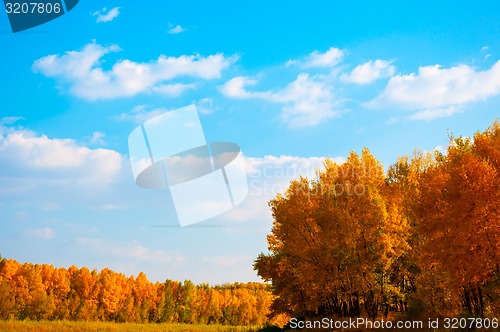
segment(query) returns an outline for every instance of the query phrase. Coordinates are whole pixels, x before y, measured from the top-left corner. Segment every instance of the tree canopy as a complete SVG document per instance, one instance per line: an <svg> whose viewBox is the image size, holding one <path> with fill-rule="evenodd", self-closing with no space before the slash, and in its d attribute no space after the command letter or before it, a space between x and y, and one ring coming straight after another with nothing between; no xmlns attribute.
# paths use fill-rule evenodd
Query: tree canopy
<svg viewBox="0 0 500 332"><path fill-rule="evenodd" d="M162 283L149 281L144 273L129 277L106 268L98 272L84 267L57 268L47 264L21 264L15 260L3 258L0 262L0 320L8 318L38 320L42 319L55 320L64 319L82 321L93 320L123 322L156 322L238 325L261 325L268 321L267 317L272 297L267 285L260 283L239 283L216 286L203 285L195 285L189 280L182 282L167 280Z"/></svg>
<svg viewBox="0 0 500 332"><path fill-rule="evenodd" d="M472 138L452 137L446 151L430 153L415 151L412 156L401 157L385 172L379 161L365 148L360 155L352 152L344 163L338 164L327 159L315 179L299 178L291 182L286 192L278 195L269 202L274 220L273 227L267 239L269 252L260 254L253 266L263 279L271 282L275 298L272 308L274 313L285 313L295 316L354 316L367 315L374 318L382 312L399 311L415 314L439 315L465 313L482 316L498 313L499 305L500 187L500 124L496 121L485 132L477 132Z"/></svg>

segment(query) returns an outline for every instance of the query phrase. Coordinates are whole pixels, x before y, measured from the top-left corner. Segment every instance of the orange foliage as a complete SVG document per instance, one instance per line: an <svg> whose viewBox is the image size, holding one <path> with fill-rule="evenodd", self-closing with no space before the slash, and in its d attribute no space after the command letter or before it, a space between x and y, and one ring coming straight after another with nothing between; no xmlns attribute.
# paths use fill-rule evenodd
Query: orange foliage
<svg viewBox="0 0 500 332"><path fill-rule="evenodd" d="M168 280L163 283L151 283L144 273L129 277L106 268L99 272L84 267L79 269L73 266L68 269L54 267L46 264L36 265L27 263L21 264L11 259L1 259L0 264L0 319L12 318L19 319L46 319L93 320L127 322L159 322L246 325L261 325L267 322L267 316L272 297L267 285L259 283L235 284L219 286L195 285L188 280L182 283Z"/></svg>
<svg viewBox="0 0 500 332"><path fill-rule="evenodd" d="M481 316L499 314L500 309L500 124L496 120L486 131L476 133L473 138L452 138L445 153L425 154L416 151L412 157L402 157L384 173L379 163L366 149L359 155L351 153L344 164L337 164L328 159L315 179L300 178L292 181L286 193L270 201L274 222L268 241L269 254L260 254L253 266L263 279L271 282L276 298L272 306L274 314L285 313L297 316L376 316L381 309L387 315L389 311L407 312L411 315L455 315L461 312Z"/></svg>

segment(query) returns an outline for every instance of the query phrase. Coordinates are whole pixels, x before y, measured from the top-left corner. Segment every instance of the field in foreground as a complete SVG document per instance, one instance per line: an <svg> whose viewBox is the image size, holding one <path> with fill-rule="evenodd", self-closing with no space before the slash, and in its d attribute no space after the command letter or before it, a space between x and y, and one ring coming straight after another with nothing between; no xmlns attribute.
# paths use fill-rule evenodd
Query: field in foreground
<svg viewBox="0 0 500 332"><path fill-rule="evenodd" d="M202 325L180 324L145 324L123 323L101 322L85 322L63 321L0 321L0 331L52 332L81 331L137 331L148 332L159 331L178 332L182 331L189 332L255 332L261 329L258 327L223 326L221 325Z"/></svg>

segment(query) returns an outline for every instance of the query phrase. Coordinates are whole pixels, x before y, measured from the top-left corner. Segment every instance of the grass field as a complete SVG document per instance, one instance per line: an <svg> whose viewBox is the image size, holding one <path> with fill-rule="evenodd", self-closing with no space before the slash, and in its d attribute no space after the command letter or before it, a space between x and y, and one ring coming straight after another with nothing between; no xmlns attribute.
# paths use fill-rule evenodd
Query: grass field
<svg viewBox="0 0 500 332"><path fill-rule="evenodd" d="M155 331L190 332L254 332L261 330L259 327L228 326L216 325L200 325L178 324L144 324L122 323L96 322L51 321L0 321L0 331L15 331L38 332L95 331L132 331L151 332Z"/></svg>

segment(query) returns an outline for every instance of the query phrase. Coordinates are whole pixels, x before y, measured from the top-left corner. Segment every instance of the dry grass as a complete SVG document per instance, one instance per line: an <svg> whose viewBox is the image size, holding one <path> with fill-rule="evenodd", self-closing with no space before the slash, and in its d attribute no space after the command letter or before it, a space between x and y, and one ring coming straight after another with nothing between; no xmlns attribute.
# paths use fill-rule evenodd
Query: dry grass
<svg viewBox="0 0 500 332"><path fill-rule="evenodd" d="M223 326L221 325L200 325L178 324L145 324L123 323L97 322L84 322L62 321L21 321L10 320L6 321L0 321L0 331L46 332L87 331L134 331L151 332L155 331L190 332L253 332L260 330L258 327Z"/></svg>

